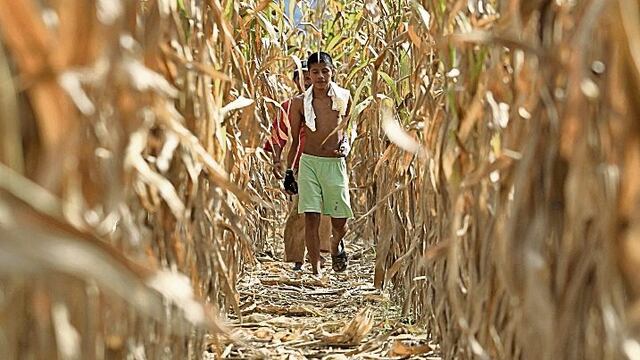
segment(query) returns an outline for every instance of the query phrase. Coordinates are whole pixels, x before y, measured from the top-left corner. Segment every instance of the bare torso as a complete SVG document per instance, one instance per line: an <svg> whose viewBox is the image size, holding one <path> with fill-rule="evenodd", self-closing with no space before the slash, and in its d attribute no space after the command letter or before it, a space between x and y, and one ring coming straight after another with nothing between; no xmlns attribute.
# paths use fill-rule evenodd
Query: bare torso
<svg viewBox="0 0 640 360"><path fill-rule="evenodd" d="M343 120L338 111L332 110L332 100L329 96L314 98L313 103L314 111L316 115L316 130L312 131L307 127L304 121L304 117L303 96L300 96L295 99L299 104L295 107L299 114L301 121L300 125L305 127L306 138L302 152L306 154L323 157L339 157L340 155L336 153L340 146L339 144L343 136L343 130L335 130L340 127Z"/></svg>

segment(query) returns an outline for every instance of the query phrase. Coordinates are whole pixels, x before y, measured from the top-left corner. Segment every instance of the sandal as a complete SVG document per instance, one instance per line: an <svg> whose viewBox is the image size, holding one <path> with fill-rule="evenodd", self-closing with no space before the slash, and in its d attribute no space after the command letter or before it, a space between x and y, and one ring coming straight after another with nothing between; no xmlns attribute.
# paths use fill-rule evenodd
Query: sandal
<svg viewBox="0 0 640 360"><path fill-rule="evenodd" d="M343 242L341 239L340 245L342 248L342 250L339 250L338 254L334 255L331 256L332 260L332 269L336 272L342 272L346 270L347 269L348 261L348 257L345 251Z"/></svg>

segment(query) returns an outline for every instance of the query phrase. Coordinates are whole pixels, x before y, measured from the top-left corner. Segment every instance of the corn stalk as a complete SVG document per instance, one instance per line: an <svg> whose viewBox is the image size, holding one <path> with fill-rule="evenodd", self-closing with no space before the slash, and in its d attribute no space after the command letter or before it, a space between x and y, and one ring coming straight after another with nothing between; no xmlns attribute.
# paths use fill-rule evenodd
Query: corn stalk
<svg viewBox="0 0 640 360"><path fill-rule="evenodd" d="M633 54L637 27L638 4L633 1L608 2L595 0L582 2L450 1L424 1L419 4L409 25L415 65L412 82L416 96L412 119L424 125L415 135L423 146L411 149L417 158L410 166L418 178L406 201L401 191L383 199L389 208L379 211L392 235L379 239L378 251L388 266L381 268L385 278L405 290L406 310L415 312L441 343L444 358L553 358L610 359L633 355L637 336L634 313L636 281L629 274L633 265L637 204L637 142L638 128L632 100L637 94L637 68ZM406 148L407 137L397 127L388 137ZM402 237L402 228L415 228L411 241ZM383 183L406 183L411 177L405 175Z"/></svg>

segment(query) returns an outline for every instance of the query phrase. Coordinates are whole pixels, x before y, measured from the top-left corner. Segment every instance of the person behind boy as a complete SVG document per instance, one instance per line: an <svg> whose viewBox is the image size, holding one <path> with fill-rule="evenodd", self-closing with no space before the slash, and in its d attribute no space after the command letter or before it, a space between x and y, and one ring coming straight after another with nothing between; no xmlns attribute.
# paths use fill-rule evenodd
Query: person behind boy
<svg viewBox="0 0 640 360"><path fill-rule="evenodd" d="M318 230L321 214L330 215L333 235L331 246L332 269L337 272L346 271L348 259L344 247L343 238L347 230L347 219L353 216L351 207L345 158L350 150L350 140L345 131L350 107L350 92L332 81L335 69L331 56L324 52L315 52L308 57L307 64L312 84L304 93L293 98L291 102L289 115L292 133L298 133L302 127L305 131L306 136L300 159L297 183L294 174L295 152L290 152L288 158L289 169L285 173L284 184L285 190L289 193L299 192L298 213L305 213L305 240L313 273L318 275L321 271ZM294 137L292 146L296 149L299 140Z"/></svg>
<svg viewBox="0 0 640 360"><path fill-rule="evenodd" d="M305 222L304 217L297 212L298 198L294 197L293 203L286 220L284 234L285 262L294 262L293 270L301 270L304 261L305 249L305 239L304 234ZM273 122L271 130L271 135L263 147L267 152L271 152L273 164L273 174L278 179L283 179L283 170L281 164L281 154L288 140L289 127L289 121L284 120L289 118L290 98L281 104L281 109L276 116ZM322 216L320 227L321 250L328 252L330 248L331 226L330 217ZM302 70L305 89L310 87L311 83L305 59L302 63ZM300 82L300 72L296 67L292 78L295 83L299 93L303 92ZM294 163L294 168L297 169L301 152L293 147L288 151L297 153ZM304 129L300 129L299 136L299 144L303 147L305 135Z"/></svg>

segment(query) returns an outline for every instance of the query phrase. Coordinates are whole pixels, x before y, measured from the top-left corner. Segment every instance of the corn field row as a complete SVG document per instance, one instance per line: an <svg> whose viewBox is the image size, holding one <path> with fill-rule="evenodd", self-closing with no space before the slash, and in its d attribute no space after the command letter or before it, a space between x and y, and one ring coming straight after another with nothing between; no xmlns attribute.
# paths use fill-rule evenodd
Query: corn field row
<svg viewBox="0 0 640 360"><path fill-rule="evenodd" d="M431 332L445 359L599 359L640 358L638 300L640 284L635 273L640 261L640 107L635 104L640 92L640 2L636 0L433 0L283 1L179 0L112 1L0 0L0 351L7 358L201 358L207 332L215 339L227 332L220 319L229 311L239 312L236 285L244 267L279 240L287 202L271 172L268 155L262 149L279 102L294 93L290 74L296 62L315 50L331 52L338 65L337 82L353 91L352 120L359 134L349 159L355 217L347 240L376 247L374 285L391 289L407 315Z"/></svg>

